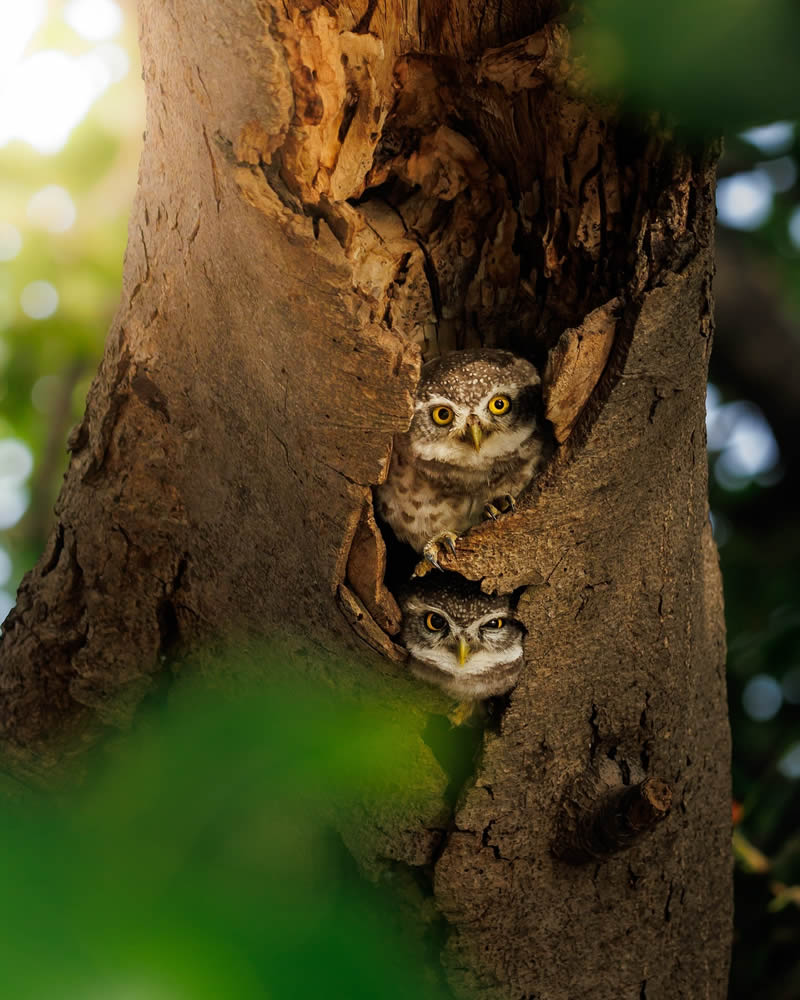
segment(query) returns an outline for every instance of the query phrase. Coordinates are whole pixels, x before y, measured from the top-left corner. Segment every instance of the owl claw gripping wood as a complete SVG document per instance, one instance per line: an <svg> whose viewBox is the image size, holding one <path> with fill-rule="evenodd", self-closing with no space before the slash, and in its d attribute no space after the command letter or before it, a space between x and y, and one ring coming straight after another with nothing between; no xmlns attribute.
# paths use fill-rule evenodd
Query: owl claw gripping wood
<svg viewBox="0 0 800 1000"><path fill-rule="evenodd" d="M423 554L425 559L429 565L437 569L441 569L438 558L442 545L454 556L456 555L456 543L458 536L454 533L450 531L443 531L431 538L423 547ZM416 575L424 575L418 569Z"/></svg>
<svg viewBox="0 0 800 1000"><path fill-rule="evenodd" d="M479 349L452 353L424 364L417 389L413 417L408 431L395 437L388 478L376 491L377 511L399 539L425 555L428 564L438 568L442 543L453 551L455 539L487 515L495 519L503 512L516 509L514 499L528 484L544 459L548 439L541 414L541 379L533 364L507 350Z"/></svg>
<svg viewBox="0 0 800 1000"><path fill-rule="evenodd" d="M483 514L487 519L496 520L504 513L515 512L517 507L515 499L509 493L503 497L498 499L496 503L487 502L484 506Z"/></svg>

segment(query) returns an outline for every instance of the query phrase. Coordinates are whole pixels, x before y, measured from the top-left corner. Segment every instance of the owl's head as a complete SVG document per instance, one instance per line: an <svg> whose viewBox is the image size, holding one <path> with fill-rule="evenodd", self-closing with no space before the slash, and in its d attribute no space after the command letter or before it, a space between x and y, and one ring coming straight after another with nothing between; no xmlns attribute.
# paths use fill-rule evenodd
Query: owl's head
<svg viewBox="0 0 800 1000"><path fill-rule="evenodd" d="M477 695L484 697L510 689L516 679L516 672L521 664L525 629L515 617L509 596L490 596L481 592L478 585L455 575L437 575L437 578L426 577L414 582L398 595L403 617L400 640L415 661L467 685L494 673L507 675L508 680L500 683L500 690L490 682L486 685L487 693ZM447 688L437 677L428 675L424 678Z"/></svg>
<svg viewBox="0 0 800 1000"><path fill-rule="evenodd" d="M411 450L418 458L480 469L514 453L538 426L541 400L541 381L537 370L531 363L509 351L489 349L457 351L423 365L417 389L414 413L408 434Z"/></svg>

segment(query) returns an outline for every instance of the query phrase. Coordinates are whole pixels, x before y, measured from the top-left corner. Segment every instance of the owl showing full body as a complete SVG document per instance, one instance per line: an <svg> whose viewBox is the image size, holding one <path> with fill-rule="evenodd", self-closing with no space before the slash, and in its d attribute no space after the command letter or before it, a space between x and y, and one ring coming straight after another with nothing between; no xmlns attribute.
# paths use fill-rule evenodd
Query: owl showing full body
<svg viewBox="0 0 800 1000"><path fill-rule="evenodd" d="M446 693L462 702L469 703L506 693L516 684L522 664L524 628L516 619L508 596L490 596L481 592L478 585L451 574L414 580L398 595L403 618L399 640L410 653L410 670L419 678L443 689Z"/></svg>
<svg viewBox="0 0 800 1000"><path fill-rule="evenodd" d="M513 509L516 496L526 487L543 460L547 440L541 416L541 381L535 366L509 351L490 349L458 351L424 364L416 393L413 416L408 431L395 437L387 480L376 489L377 514L388 523L399 540L408 543L436 567L442 544L453 551L456 538L486 516L495 517L503 510Z"/></svg>

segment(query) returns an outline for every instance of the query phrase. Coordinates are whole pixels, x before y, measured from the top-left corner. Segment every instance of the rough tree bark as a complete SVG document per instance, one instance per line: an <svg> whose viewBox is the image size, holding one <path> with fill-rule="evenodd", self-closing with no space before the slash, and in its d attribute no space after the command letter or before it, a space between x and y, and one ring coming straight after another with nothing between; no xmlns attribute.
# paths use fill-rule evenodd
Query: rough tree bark
<svg viewBox="0 0 800 1000"><path fill-rule="evenodd" d="M334 681L357 686L365 672L381 675L388 696L404 700L412 689L393 641L398 611L383 582L384 547L371 515L371 488L386 472L392 436L406 427L421 356L481 343L515 348L548 368L549 413L562 442L549 468L514 514L470 532L448 565L492 590L526 587L519 610L528 631L525 674L451 816L445 794L448 780L423 738L426 713L442 710L436 692L421 693L419 757L429 805L414 815L365 813L347 839L366 871L432 871L432 892L450 927L441 958L455 994L552 1000L724 997L730 922L729 762L720 581L708 524L703 399L711 332L713 158L681 152L663 135L642 136L584 98L554 0L507 5L451 0L280 3L263 0L140 0L141 36L149 118L125 266L123 297L72 453L48 550L24 582L5 626L0 713L6 769L43 782L111 726L125 725L154 683L175 672L184 652L295 629L318 659L330 650L351 662Z"/></svg>

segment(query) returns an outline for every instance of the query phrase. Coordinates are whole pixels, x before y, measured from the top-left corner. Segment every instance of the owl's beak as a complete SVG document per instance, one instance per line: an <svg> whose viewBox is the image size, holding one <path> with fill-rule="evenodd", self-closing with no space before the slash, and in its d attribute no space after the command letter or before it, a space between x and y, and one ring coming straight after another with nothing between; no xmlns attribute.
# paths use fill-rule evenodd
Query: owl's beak
<svg viewBox="0 0 800 1000"><path fill-rule="evenodd" d="M458 658L460 667L464 665L470 653L470 648L467 642L463 637L459 637L458 644Z"/></svg>
<svg viewBox="0 0 800 1000"><path fill-rule="evenodd" d="M483 435L482 429L477 420L468 425L474 448L476 452L480 451Z"/></svg>

